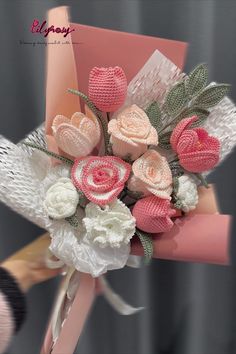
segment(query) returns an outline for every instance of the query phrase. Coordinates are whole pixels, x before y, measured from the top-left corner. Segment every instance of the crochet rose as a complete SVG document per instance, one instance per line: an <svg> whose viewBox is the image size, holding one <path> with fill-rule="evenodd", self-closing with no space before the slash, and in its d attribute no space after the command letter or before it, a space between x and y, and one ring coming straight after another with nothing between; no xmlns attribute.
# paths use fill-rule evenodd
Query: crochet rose
<svg viewBox="0 0 236 354"><path fill-rule="evenodd" d="M65 152L71 156L76 157L86 156L90 154L94 148L98 144L101 135L99 123L94 114L89 117L80 112L75 112L70 119L62 115L58 115L54 118L52 126L53 134L57 144L61 150Z"/></svg>
<svg viewBox="0 0 236 354"><path fill-rule="evenodd" d="M109 246L115 248L119 248L123 244L129 244L130 240L135 234L135 219L132 215L130 211L123 202L117 199L110 204L102 208L94 203L90 203L86 206L85 211L86 217L82 220L86 230L86 237L93 242L98 244L102 248Z"/></svg>
<svg viewBox="0 0 236 354"><path fill-rule="evenodd" d="M94 67L91 71L89 77L88 95L90 99L95 105L99 110L106 112L113 112L119 108L124 102L126 96L127 90L127 81L126 76L122 68L117 66L115 67L104 68Z"/></svg>
<svg viewBox="0 0 236 354"><path fill-rule="evenodd" d="M147 151L148 145L158 145L158 140L157 131L151 124L148 117L144 111L135 104L125 109L118 115L116 119L111 120L108 125L108 131L111 135L111 140L112 148L114 155L121 157L125 157L129 154L132 160L135 160L145 152Z"/></svg>
<svg viewBox="0 0 236 354"><path fill-rule="evenodd" d="M171 210L170 201L165 199L161 199L153 195L138 200L133 209L132 213L136 220L136 224L139 229L145 232L150 233L154 233L167 232L172 228L173 224L171 217L176 213L174 209Z"/></svg>
<svg viewBox="0 0 236 354"><path fill-rule="evenodd" d="M49 188L46 193L46 197L44 203L44 207L47 213L51 218L59 220L71 216L75 213L79 200L79 196L76 189L73 184L70 178L63 177L58 179L58 181Z"/></svg>
<svg viewBox="0 0 236 354"><path fill-rule="evenodd" d="M158 197L164 199L169 199L172 192L172 175L167 161L165 157L161 156L157 151L150 149L143 155L133 163L132 167L133 175L130 179L128 183L128 189L132 191L137 191L143 193L144 196L148 195L153 194Z"/></svg>
<svg viewBox="0 0 236 354"><path fill-rule="evenodd" d="M100 205L104 205L114 200L120 193L123 189L125 183L129 177L131 169L130 165L117 157L110 156L98 157L93 156L89 157L76 159L72 169L72 179L75 186L84 193L87 198L94 203Z"/></svg>
<svg viewBox="0 0 236 354"><path fill-rule="evenodd" d="M202 128L190 128L190 125L198 119L197 115L189 118L184 119L177 125L172 134L170 140L171 145L173 149L178 155L180 164L188 171L198 173L212 169L219 161L220 143L218 139L214 137L208 135L207 131Z"/></svg>

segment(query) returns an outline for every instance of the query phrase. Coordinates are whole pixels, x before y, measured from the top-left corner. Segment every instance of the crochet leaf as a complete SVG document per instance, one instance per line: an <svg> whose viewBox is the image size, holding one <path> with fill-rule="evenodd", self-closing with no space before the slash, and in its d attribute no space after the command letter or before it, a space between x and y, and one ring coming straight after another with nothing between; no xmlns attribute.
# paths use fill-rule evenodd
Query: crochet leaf
<svg viewBox="0 0 236 354"><path fill-rule="evenodd" d="M195 127L201 126L205 121L209 115L210 113L209 111L203 108L195 106L194 106L190 108L187 108L179 115L177 120L176 123L183 119L184 118L190 117L195 115L198 116L198 120L191 125L192 128Z"/></svg>
<svg viewBox="0 0 236 354"><path fill-rule="evenodd" d="M153 256L153 244L152 237L148 234L140 230L136 229L136 235L138 236L144 250L144 254L145 260L148 264L149 263Z"/></svg>
<svg viewBox="0 0 236 354"><path fill-rule="evenodd" d="M162 123L161 122L161 110L159 105L158 102L155 101L150 104L146 110L146 113L152 125L157 131L158 132L161 127Z"/></svg>
<svg viewBox="0 0 236 354"><path fill-rule="evenodd" d="M171 149L170 138L170 137L172 133L172 131L168 132L167 132L163 134L159 137L159 143L158 145L160 148L168 150Z"/></svg>
<svg viewBox="0 0 236 354"><path fill-rule="evenodd" d="M215 84L210 86L209 86L200 93L196 98L195 103L203 108L209 108L214 106L219 103L228 92L229 90L230 85L226 84Z"/></svg>
<svg viewBox="0 0 236 354"><path fill-rule="evenodd" d="M185 85L183 81L182 81L173 86L168 93L165 101L164 106L167 111L169 115L173 116L174 115L182 109L186 101Z"/></svg>
<svg viewBox="0 0 236 354"><path fill-rule="evenodd" d="M200 64L191 71L188 77L185 82L186 90L186 91L190 97L196 96L200 91L205 88L207 83L208 77L208 72L207 68L205 64Z"/></svg>

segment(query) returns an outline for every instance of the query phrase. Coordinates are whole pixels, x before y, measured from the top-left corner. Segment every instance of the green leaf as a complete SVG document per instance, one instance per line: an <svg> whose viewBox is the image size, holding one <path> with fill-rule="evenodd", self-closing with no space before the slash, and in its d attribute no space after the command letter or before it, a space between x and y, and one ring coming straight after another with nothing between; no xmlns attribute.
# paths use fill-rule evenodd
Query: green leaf
<svg viewBox="0 0 236 354"><path fill-rule="evenodd" d="M79 225L79 221L76 215L76 214L73 215L69 217L66 217L65 219L72 227L77 228Z"/></svg>
<svg viewBox="0 0 236 354"><path fill-rule="evenodd" d="M186 100L185 85L183 81L182 81L171 88L166 97L165 103L164 105L168 113L172 116L174 115L183 108L184 105Z"/></svg>
<svg viewBox="0 0 236 354"><path fill-rule="evenodd" d="M160 148L168 150L171 149L170 138L170 137L172 133L172 131L168 131L170 132L167 132L163 134L159 137L159 140L158 147L160 147Z"/></svg>
<svg viewBox="0 0 236 354"><path fill-rule="evenodd" d="M175 175L173 178L173 193L176 194L177 194L179 187L179 180Z"/></svg>
<svg viewBox="0 0 236 354"><path fill-rule="evenodd" d="M158 132L161 127L162 124L161 119L161 110L159 105L158 102L155 101L150 104L146 110L146 113L152 125L157 131Z"/></svg>
<svg viewBox="0 0 236 354"><path fill-rule="evenodd" d="M136 229L136 234L139 238L144 250L144 254L146 262L149 263L153 256L153 244L152 237L148 234L140 230Z"/></svg>
<svg viewBox="0 0 236 354"><path fill-rule="evenodd" d="M207 68L205 64L200 64L191 71L188 77L185 82L186 88L186 90L189 96L191 97L195 96L206 87L207 82L208 78L208 72Z"/></svg>
<svg viewBox="0 0 236 354"><path fill-rule="evenodd" d="M184 118L191 117L195 115L199 116L198 117L198 120L191 125L192 128L195 127L201 126L206 120L210 113L209 111L203 108L199 107L195 106L197 107L193 107L185 109L179 116L176 122L177 123Z"/></svg>
<svg viewBox="0 0 236 354"><path fill-rule="evenodd" d="M228 92L229 90L230 85L226 84L215 84L210 86L209 86L200 93L197 97L195 101L195 104L199 105L203 108L209 108L214 106L219 103Z"/></svg>

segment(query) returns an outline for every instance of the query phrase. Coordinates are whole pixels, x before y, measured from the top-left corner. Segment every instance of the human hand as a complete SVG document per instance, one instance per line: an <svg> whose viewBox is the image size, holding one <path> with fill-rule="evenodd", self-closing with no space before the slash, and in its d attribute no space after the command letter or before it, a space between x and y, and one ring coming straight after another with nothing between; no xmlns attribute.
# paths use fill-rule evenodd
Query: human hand
<svg viewBox="0 0 236 354"><path fill-rule="evenodd" d="M61 273L62 269L52 269L48 268L45 261L48 248L50 244L50 237L48 233L46 233L21 249L4 261L1 266L8 270L17 280L22 290L25 292L31 287L36 284L47 280Z"/></svg>

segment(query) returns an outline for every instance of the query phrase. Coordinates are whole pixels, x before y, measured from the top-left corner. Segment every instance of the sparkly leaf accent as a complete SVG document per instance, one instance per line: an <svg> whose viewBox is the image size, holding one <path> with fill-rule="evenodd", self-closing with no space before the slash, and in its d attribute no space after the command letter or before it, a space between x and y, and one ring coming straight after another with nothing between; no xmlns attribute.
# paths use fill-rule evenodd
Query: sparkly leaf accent
<svg viewBox="0 0 236 354"><path fill-rule="evenodd" d="M164 104L167 111L169 115L174 115L182 109L186 101L186 97L185 88L184 82L182 81L172 87L168 93L166 97L165 104Z"/></svg>
<svg viewBox="0 0 236 354"><path fill-rule="evenodd" d="M136 229L136 234L139 238L144 250L145 261L148 263L149 263L153 256L153 242L152 237L148 234L140 230Z"/></svg>
<svg viewBox="0 0 236 354"><path fill-rule="evenodd" d="M209 86L200 93L197 97L195 101L195 104L197 104L203 108L209 108L214 106L219 103L228 92L229 90L230 85L226 84L215 84L210 86Z"/></svg>
<svg viewBox="0 0 236 354"><path fill-rule="evenodd" d="M185 82L186 87L186 91L190 97L196 96L200 91L205 88L207 83L208 77L208 72L207 68L205 64L200 64L191 71L188 77Z"/></svg>

